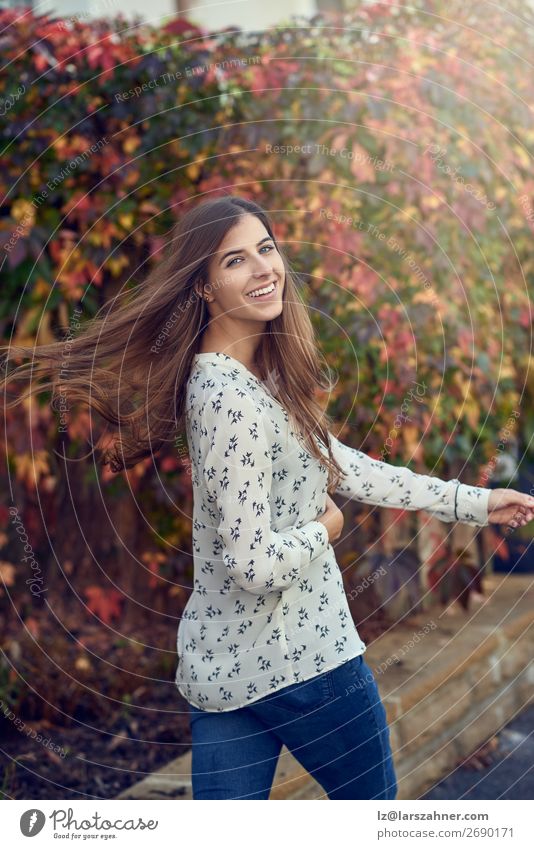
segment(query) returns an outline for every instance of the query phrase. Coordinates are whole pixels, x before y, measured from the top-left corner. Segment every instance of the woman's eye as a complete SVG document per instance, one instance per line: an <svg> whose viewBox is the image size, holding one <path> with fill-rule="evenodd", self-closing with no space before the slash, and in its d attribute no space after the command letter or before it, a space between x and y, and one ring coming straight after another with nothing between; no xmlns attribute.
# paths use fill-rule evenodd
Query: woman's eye
<svg viewBox="0 0 534 849"><path fill-rule="evenodd" d="M269 251L274 250L274 246L270 245L265 245L260 248L260 252L265 249ZM238 259L242 259L242 257L237 256L230 260L226 267L231 267L234 262Z"/></svg>

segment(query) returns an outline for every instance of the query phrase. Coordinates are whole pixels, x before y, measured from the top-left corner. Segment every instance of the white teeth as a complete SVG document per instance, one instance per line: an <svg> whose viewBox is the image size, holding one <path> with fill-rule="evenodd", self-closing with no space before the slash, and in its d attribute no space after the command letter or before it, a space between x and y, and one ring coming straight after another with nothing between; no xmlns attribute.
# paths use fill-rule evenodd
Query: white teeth
<svg viewBox="0 0 534 849"><path fill-rule="evenodd" d="M273 283L268 287L266 287L262 289L257 290L256 289L254 293L249 293L249 297L256 297L259 295L266 294L273 291L275 287Z"/></svg>

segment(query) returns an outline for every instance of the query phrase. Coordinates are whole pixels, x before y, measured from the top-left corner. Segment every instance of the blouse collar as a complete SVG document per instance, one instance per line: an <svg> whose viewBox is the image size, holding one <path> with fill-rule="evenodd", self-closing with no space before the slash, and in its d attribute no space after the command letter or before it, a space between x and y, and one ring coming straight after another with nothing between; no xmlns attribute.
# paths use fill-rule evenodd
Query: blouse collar
<svg viewBox="0 0 534 849"><path fill-rule="evenodd" d="M196 353L193 358L193 361L206 364L211 364L217 366L227 366L231 368L236 368L251 377L263 386L265 384L239 360L226 354L219 352L204 352L200 353Z"/></svg>
<svg viewBox="0 0 534 849"><path fill-rule="evenodd" d="M252 372L239 360L229 355L219 352L202 352L194 354L193 361L194 364L209 364L217 366L225 366L232 369L237 369L257 383L269 398L275 402L286 413L285 409L278 399L274 396L266 382L261 380Z"/></svg>

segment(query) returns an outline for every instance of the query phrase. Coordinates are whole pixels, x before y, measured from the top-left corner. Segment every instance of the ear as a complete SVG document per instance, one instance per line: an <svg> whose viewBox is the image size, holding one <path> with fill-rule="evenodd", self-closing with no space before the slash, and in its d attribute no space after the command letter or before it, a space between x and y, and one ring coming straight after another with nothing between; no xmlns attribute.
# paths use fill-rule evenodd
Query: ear
<svg viewBox="0 0 534 849"><path fill-rule="evenodd" d="M201 300L203 300L207 303L212 301L212 299L207 293L203 291L202 286L200 288L200 292L199 296Z"/></svg>

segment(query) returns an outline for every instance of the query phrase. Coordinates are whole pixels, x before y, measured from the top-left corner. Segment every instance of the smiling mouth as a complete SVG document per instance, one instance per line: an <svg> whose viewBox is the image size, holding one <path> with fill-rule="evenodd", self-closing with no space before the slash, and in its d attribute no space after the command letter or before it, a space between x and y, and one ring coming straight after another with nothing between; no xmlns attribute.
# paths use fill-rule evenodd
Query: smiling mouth
<svg viewBox="0 0 534 849"><path fill-rule="evenodd" d="M272 282L263 287L259 287L251 293L246 294L250 299L260 301L267 300L274 296L278 286L277 281Z"/></svg>

